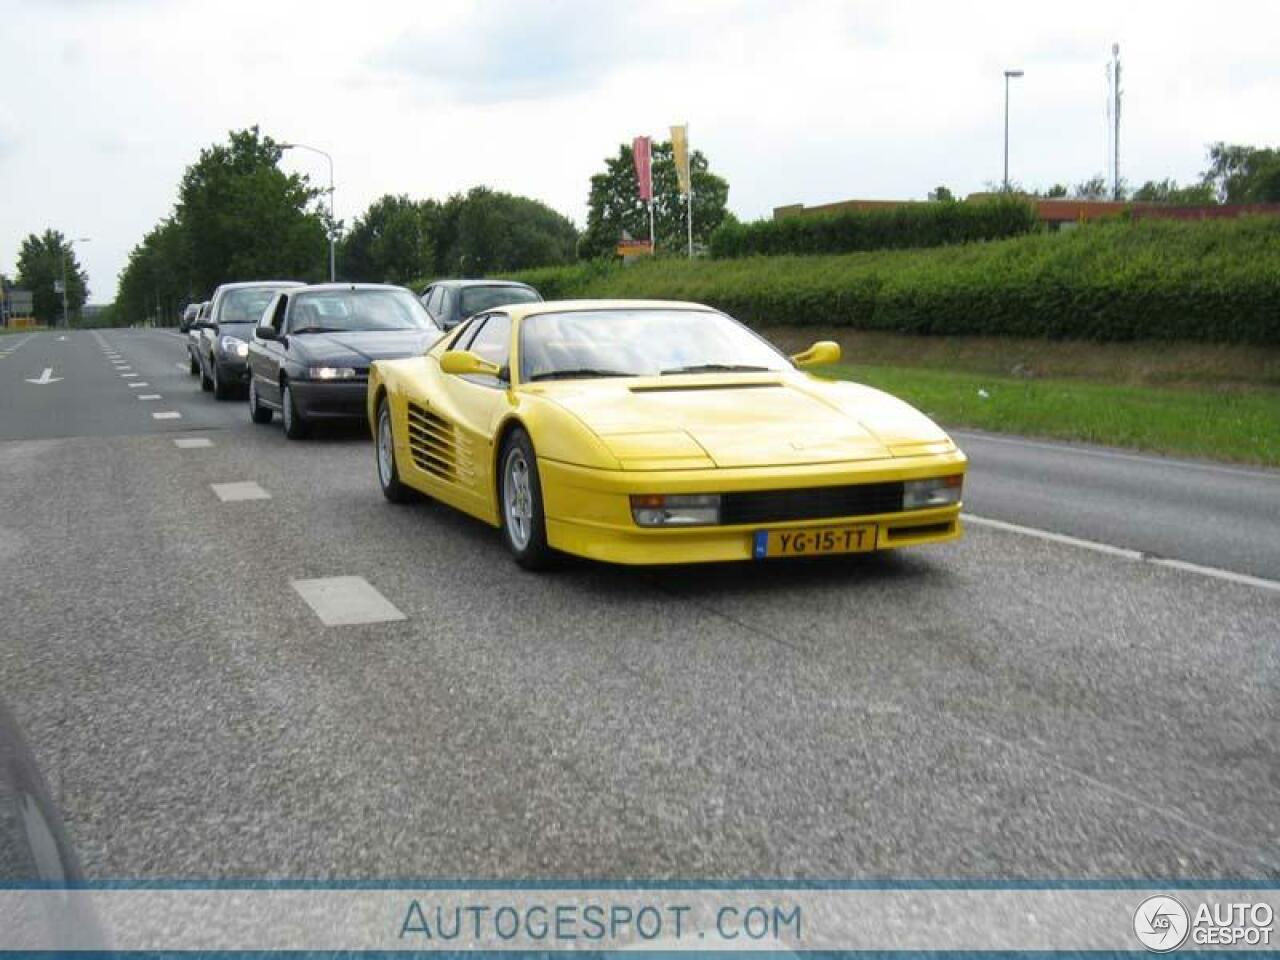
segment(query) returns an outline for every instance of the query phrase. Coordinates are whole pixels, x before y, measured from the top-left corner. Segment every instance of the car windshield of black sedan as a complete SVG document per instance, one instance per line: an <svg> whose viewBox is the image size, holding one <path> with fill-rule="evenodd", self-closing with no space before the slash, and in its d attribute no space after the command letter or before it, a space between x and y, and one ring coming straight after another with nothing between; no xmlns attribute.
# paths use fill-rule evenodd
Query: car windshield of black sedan
<svg viewBox="0 0 1280 960"><path fill-rule="evenodd" d="M505 285L463 287L461 291L461 316L466 317L498 307L512 304L540 302L540 297L533 289L523 286Z"/></svg>
<svg viewBox="0 0 1280 960"><path fill-rule="evenodd" d="M661 374L768 371L787 370L790 361L759 337L726 315L710 311L649 309L579 311L537 314L525 318L521 326L521 378L526 381L612 376L653 376Z"/></svg>
<svg viewBox="0 0 1280 960"><path fill-rule="evenodd" d="M418 330L425 331L434 327L432 321L418 300L408 292L400 290L354 289L348 290L301 293L294 297L289 320L290 331L294 333L327 332Z"/></svg>

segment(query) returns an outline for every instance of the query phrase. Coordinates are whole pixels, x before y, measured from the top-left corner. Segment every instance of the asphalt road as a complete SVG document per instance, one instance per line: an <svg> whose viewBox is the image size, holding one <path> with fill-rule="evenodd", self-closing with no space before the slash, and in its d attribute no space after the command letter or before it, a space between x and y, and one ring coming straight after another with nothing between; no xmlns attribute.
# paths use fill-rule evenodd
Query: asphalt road
<svg viewBox="0 0 1280 960"><path fill-rule="evenodd" d="M542 878L947 877L951 878L1280 877L1280 592L979 525L958 544L863 560L644 571L573 562L544 577L518 572L494 531L435 505L391 506L378 493L369 443L358 430L296 444L249 421L244 403L218 404L180 369L184 341L163 331L108 331L1 341L0 438L0 692L27 730L91 877ZM1141 549L1187 550L1189 561L1275 576L1276 478L962 438L974 458L967 504L990 517ZM325 627L292 581L359 576L404 616L387 622ZM269 499L221 501L211 485L256 482ZM1239 521L1204 522L1176 513L1181 502ZM173 441L196 436L211 446L185 450ZM103 344L133 369L116 371ZM48 367L59 382L29 385Z"/></svg>

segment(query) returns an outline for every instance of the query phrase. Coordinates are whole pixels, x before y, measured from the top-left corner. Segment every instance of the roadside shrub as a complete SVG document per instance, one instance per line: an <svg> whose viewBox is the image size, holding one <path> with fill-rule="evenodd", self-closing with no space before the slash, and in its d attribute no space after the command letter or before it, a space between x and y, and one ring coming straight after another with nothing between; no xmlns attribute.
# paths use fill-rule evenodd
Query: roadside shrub
<svg viewBox="0 0 1280 960"><path fill-rule="evenodd" d="M996 242L907 251L881 251L833 256L758 256L722 261L665 259L625 266L589 262L516 274L551 298L622 297L692 300L719 308L753 326L822 324L923 335L998 335L1099 340L1186 340L1280 344L1280 217L1254 216L1231 221L1148 221L1087 224L1058 234L1038 233Z"/></svg>
<svg viewBox="0 0 1280 960"><path fill-rule="evenodd" d="M1034 206L1018 198L998 198L993 200L970 203L947 202L903 205L891 209L861 210L790 216L775 220L762 220L744 224L732 221L721 224L711 235L709 246L712 258L723 259L753 256L828 254L875 250L923 248L1005 238L1032 232L1037 222Z"/></svg>

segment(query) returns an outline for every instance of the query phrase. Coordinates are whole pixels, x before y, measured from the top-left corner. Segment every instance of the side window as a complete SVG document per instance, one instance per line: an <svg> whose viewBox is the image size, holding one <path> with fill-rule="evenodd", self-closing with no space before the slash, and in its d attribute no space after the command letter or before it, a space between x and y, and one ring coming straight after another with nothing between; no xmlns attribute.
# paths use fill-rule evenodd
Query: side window
<svg viewBox="0 0 1280 960"><path fill-rule="evenodd" d="M271 314L269 324L279 333L283 332L284 328L284 320L288 305L289 299L287 295L279 294L274 309Z"/></svg>
<svg viewBox="0 0 1280 960"><path fill-rule="evenodd" d="M454 302L457 296L456 292L442 288L442 293L440 307L440 317L443 322L453 322Z"/></svg>
<svg viewBox="0 0 1280 960"><path fill-rule="evenodd" d="M504 369L508 368L510 355L511 319L507 314L491 314L472 338L466 349ZM476 382L494 386L502 385L509 377L509 372L504 379L482 376L471 378Z"/></svg>
<svg viewBox="0 0 1280 960"><path fill-rule="evenodd" d="M472 342L476 339L489 317L481 315L476 317L469 322L465 323L464 331L459 337L453 349L470 350Z"/></svg>
<svg viewBox="0 0 1280 960"><path fill-rule="evenodd" d="M442 310L444 294L444 288L441 286L435 286L431 289L427 304L427 309L435 319L439 320L443 319Z"/></svg>

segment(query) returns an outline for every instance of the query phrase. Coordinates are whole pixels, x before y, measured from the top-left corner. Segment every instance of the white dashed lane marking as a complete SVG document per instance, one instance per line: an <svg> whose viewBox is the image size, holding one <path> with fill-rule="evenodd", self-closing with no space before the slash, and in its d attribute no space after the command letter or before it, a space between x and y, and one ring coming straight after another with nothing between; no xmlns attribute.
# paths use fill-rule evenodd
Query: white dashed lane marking
<svg viewBox="0 0 1280 960"><path fill-rule="evenodd" d="M158 412L152 412L152 418L159 420L165 420L180 419L182 415L180 412L174 411L160 411Z"/></svg>
<svg viewBox="0 0 1280 960"><path fill-rule="evenodd" d="M356 575L326 578L295 580L290 583L325 626L332 626L364 624L405 620L406 616L363 578Z"/></svg>
<svg viewBox="0 0 1280 960"><path fill-rule="evenodd" d="M209 438L203 437L190 437L188 438L176 438L173 442L178 448L183 449L205 448L214 446Z"/></svg>
<svg viewBox="0 0 1280 960"><path fill-rule="evenodd" d="M148 387L149 383L142 381L134 381L127 384L128 387L133 388Z"/></svg>
<svg viewBox="0 0 1280 960"><path fill-rule="evenodd" d="M156 394L142 394L136 395L137 399L146 401L162 399L162 395Z"/></svg>
<svg viewBox="0 0 1280 960"><path fill-rule="evenodd" d="M214 492L223 502L234 502L252 500L270 499L270 494L254 481L239 481L238 482L216 483L210 485Z"/></svg>
<svg viewBox="0 0 1280 960"><path fill-rule="evenodd" d="M134 372L130 372L126 373L119 374L123 378L133 378L138 376L138 374Z"/></svg>
<svg viewBox="0 0 1280 960"><path fill-rule="evenodd" d="M186 370L190 365L182 363L177 363L176 366L180 369Z"/></svg>

